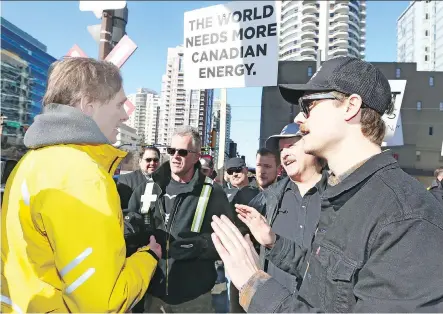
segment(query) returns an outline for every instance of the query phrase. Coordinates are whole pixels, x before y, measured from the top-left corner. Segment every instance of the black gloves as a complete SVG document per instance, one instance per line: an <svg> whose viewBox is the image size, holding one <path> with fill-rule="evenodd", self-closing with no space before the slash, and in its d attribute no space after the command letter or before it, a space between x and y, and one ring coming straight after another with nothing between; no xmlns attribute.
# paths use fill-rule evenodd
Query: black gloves
<svg viewBox="0 0 443 314"><path fill-rule="evenodd" d="M133 212L128 212L124 217L124 233L125 239L127 239L131 238L140 233L141 230L143 226L143 219L141 215L137 213Z"/></svg>
<svg viewBox="0 0 443 314"><path fill-rule="evenodd" d="M141 232L143 225L143 220L142 216L137 213L133 212L128 212L124 217L124 236L126 244L126 256L128 257L135 253L139 247L145 245L149 242L149 238L145 240Z"/></svg>
<svg viewBox="0 0 443 314"><path fill-rule="evenodd" d="M201 255L206 248L208 248L208 241L205 237L198 233L192 232L183 232L178 234L178 238L174 241L170 242L169 255L172 258L176 260L183 260L194 259Z"/></svg>

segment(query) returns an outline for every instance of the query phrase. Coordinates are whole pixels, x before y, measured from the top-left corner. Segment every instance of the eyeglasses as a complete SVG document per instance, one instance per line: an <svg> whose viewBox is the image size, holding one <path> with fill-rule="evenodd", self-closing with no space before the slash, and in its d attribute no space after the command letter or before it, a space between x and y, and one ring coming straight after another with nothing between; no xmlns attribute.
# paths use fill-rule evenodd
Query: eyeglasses
<svg viewBox="0 0 443 314"><path fill-rule="evenodd" d="M154 162L156 163L159 162L159 158L147 158L145 159L144 159L147 163Z"/></svg>
<svg viewBox="0 0 443 314"><path fill-rule="evenodd" d="M243 169L243 167L238 167L236 168L231 168L227 170L228 175L232 175L234 173L241 173Z"/></svg>
<svg viewBox="0 0 443 314"><path fill-rule="evenodd" d="M197 152L185 149L167 148L167 152L170 156L174 156L177 151L177 154L182 157L186 157L188 154L189 153L197 153Z"/></svg>
<svg viewBox="0 0 443 314"><path fill-rule="evenodd" d="M319 100L326 100L328 99L333 100L337 100L337 97L330 93L320 93L316 94L312 94L304 96L299 98L299 104L300 108L303 113L303 114L307 119L309 117L309 113L315 106L319 104Z"/></svg>

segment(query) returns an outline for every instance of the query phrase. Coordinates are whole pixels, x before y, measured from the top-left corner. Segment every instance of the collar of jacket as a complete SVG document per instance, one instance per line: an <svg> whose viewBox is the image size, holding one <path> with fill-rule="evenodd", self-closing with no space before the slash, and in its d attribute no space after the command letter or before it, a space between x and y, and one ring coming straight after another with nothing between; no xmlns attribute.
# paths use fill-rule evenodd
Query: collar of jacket
<svg viewBox="0 0 443 314"><path fill-rule="evenodd" d="M353 189L355 186L359 185L368 179L374 174L380 170L388 167L395 168L399 167L395 158L393 158L390 151L386 151L369 158L367 161L338 184L333 186L328 186L324 193L323 198L329 199L334 198L348 191Z"/></svg>
<svg viewBox="0 0 443 314"><path fill-rule="evenodd" d="M152 174L152 178L155 183L159 185L162 190L165 191L166 187L169 183L172 178L171 173L170 162L165 162ZM201 167L198 161L194 166L194 174L191 180L187 186L183 191L183 193L188 193L193 191L195 187L199 185L203 185L205 179L205 175L201 171Z"/></svg>
<svg viewBox="0 0 443 314"><path fill-rule="evenodd" d="M116 148L111 145L104 144L100 145L87 145L67 144L72 148L77 149L85 152L94 160L107 170L110 174L114 174L118 166L123 159L127 154L127 152L120 150Z"/></svg>
<svg viewBox="0 0 443 314"><path fill-rule="evenodd" d="M287 176L280 180L275 183L268 188L263 191L266 197L267 196L272 196L277 198L277 200L280 200L285 192L286 188L290 181L290 178ZM315 186L320 193L324 192L327 186L327 182L328 180L329 174L327 170L323 170L322 172L322 176L319 182L316 183Z"/></svg>
<svg viewBox="0 0 443 314"><path fill-rule="evenodd" d="M439 181L436 179L434 180L433 181L430 186L429 189L438 188L439 188L443 189L443 181Z"/></svg>
<svg viewBox="0 0 443 314"><path fill-rule="evenodd" d="M290 181L290 177L286 177L275 183L263 191L262 192L266 198L270 197L271 198L275 198L278 202L282 197L285 191L286 186Z"/></svg>

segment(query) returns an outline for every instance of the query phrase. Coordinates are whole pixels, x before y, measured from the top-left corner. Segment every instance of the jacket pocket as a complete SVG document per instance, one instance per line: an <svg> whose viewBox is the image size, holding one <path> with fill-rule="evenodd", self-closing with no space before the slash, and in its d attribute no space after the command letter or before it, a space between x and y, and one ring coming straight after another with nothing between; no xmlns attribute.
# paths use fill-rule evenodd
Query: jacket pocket
<svg viewBox="0 0 443 314"><path fill-rule="evenodd" d="M325 309L325 285L327 272L327 268L329 256L329 251L323 250L323 247L318 247L317 251L314 250L308 259L308 263L307 263L303 281L300 288L299 293L299 297L309 304L312 307L316 308Z"/></svg>
<svg viewBox="0 0 443 314"><path fill-rule="evenodd" d="M331 252L331 263L328 267L328 271L326 285L326 296L330 305L328 308L329 311L338 312L351 312L356 302L356 300L353 291L355 279L354 279L357 268L357 263L344 257L342 253Z"/></svg>
<svg viewBox="0 0 443 314"><path fill-rule="evenodd" d="M309 260L309 266L299 292L299 296L309 303L313 307L319 308L323 311L330 312L351 312L355 304L355 298L353 294L354 279L357 269L357 264L347 258L343 258L343 254L338 250L321 246L316 248Z"/></svg>

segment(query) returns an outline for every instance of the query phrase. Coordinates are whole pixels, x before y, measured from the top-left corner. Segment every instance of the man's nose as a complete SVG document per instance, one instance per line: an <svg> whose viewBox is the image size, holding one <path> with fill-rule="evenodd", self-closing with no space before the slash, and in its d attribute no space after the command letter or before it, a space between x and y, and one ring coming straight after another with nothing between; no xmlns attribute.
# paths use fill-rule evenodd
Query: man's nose
<svg viewBox="0 0 443 314"><path fill-rule="evenodd" d="M294 119L294 123L299 124L299 125L305 123L306 121L306 119L303 113L301 112L299 112L297 116Z"/></svg>
<svg viewBox="0 0 443 314"><path fill-rule="evenodd" d="M284 148L281 150L281 154L280 152L282 160L285 161L288 156L288 153L286 152L286 148Z"/></svg>

